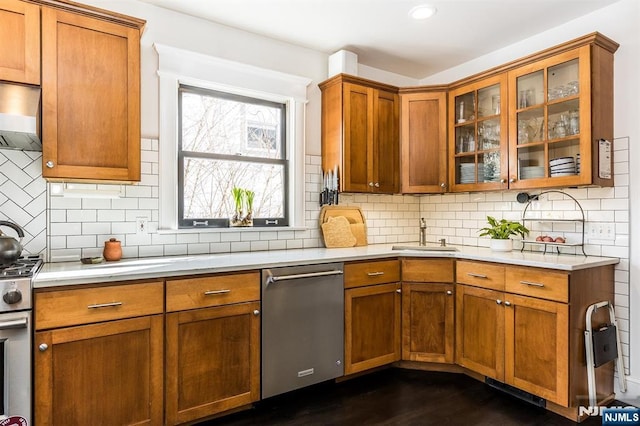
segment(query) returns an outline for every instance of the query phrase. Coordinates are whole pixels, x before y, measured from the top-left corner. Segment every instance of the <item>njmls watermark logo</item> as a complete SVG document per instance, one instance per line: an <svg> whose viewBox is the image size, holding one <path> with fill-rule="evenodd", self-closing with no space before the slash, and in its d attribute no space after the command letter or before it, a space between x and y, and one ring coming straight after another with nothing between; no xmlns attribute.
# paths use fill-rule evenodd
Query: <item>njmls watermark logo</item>
<svg viewBox="0 0 640 426"><path fill-rule="evenodd" d="M640 425L640 408L630 406L628 407L611 407L589 406L587 407L579 406L579 416L602 416L602 426L613 426L636 425Z"/></svg>

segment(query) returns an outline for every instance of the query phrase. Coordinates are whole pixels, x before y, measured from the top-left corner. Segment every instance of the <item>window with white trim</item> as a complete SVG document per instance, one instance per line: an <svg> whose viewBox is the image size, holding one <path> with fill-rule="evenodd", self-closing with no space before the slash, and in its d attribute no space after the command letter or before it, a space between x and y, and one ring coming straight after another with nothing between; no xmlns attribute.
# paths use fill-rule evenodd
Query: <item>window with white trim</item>
<svg viewBox="0 0 640 426"><path fill-rule="evenodd" d="M257 174L253 176L279 176L284 192L281 200L277 200L276 192L251 187L258 178L233 181L227 184L245 188L255 193L254 208L263 197L260 214L265 226L268 220L278 219L278 223L268 223L272 227L301 228L305 226L304 124L307 89L310 79L155 43L154 47L158 54L159 98L159 207L158 230L168 230L191 228L214 231L223 227L232 212L227 212L233 197L226 188L218 188L220 175L226 176L221 165L223 161L234 161L262 169L269 167L280 172ZM219 151L220 147L207 146L204 138L198 142L183 140L182 125L181 98L185 93L196 94L196 103L217 96L235 98L250 109L257 105L273 105L284 116L278 121L248 112L242 124L238 126L232 149ZM185 195L189 190L192 194L210 192L196 202L193 196ZM207 225L193 225L193 220L212 219ZM262 225L258 219L253 227ZM191 223L181 223L186 217ZM220 169L213 167L216 161ZM200 164L185 171L189 166ZM184 159L191 162L188 166ZM271 199L266 201L270 193Z"/></svg>
<svg viewBox="0 0 640 426"><path fill-rule="evenodd" d="M228 227L230 218L237 212L232 190L238 188L252 192L251 213L245 204L242 209L244 215L250 214L254 226L288 226L287 189L288 163L286 155L286 104L190 86L180 85L179 92L178 195L179 207L179 224L181 228L200 227Z"/></svg>

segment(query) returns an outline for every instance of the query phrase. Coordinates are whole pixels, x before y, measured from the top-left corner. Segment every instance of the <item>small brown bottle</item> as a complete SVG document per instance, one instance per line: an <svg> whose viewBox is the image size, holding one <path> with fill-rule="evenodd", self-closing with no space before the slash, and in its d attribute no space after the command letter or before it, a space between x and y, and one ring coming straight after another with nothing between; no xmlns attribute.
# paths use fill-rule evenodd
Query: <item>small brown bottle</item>
<svg viewBox="0 0 640 426"><path fill-rule="evenodd" d="M103 252L103 256L105 260L110 261L117 261L121 259L122 253L121 242L115 238L111 238L107 241L105 241L105 246Z"/></svg>

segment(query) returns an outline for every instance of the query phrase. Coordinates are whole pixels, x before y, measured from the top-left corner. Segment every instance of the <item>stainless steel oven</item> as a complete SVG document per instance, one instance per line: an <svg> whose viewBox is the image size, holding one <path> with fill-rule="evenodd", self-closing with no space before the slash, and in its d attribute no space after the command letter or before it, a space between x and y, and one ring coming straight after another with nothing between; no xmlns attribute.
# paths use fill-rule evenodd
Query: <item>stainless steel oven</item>
<svg viewBox="0 0 640 426"><path fill-rule="evenodd" d="M14 264L0 266L0 416L0 420L11 419L8 424L30 425L32 416L32 297L32 278L42 264L42 260L36 256L18 259Z"/></svg>
<svg viewBox="0 0 640 426"><path fill-rule="evenodd" d="M10 417L23 417L30 425L31 410L31 311L0 313L0 381L2 385L0 389L0 419Z"/></svg>

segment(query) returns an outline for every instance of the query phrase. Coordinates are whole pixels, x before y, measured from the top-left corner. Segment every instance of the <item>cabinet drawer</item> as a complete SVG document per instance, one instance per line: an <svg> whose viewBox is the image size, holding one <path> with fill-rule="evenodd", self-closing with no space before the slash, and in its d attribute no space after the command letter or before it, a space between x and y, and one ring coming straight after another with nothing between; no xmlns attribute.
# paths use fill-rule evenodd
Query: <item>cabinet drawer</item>
<svg viewBox="0 0 640 426"><path fill-rule="evenodd" d="M506 267L506 280L505 287L507 292L519 294L567 303L568 301L568 294L569 274L561 272L532 268L520 268Z"/></svg>
<svg viewBox="0 0 640 426"><path fill-rule="evenodd" d="M454 276L453 259L402 259L402 281L407 282L427 282L450 283L454 281Z"/></svg>
<svg viewBox="0 0 640 426"><path fill-rule="evenodd" d="M360 262L348 263L344 265L344 288L350 288L385 283L400 282L400 262L396 259L392 260L387 260L364 262Z"/></svg>
<svg viewBox="0 0 640 426"><path fill-rule="evenodd" d="M37 330L62 327L162 313L164 306L163 281L145 283L129 284L66 290L38 292L35 295L35 325Z"/></svg>
<svg viewBox="0 0 640 426"><path fill-rule="evenodd" d="M166 310L169 312L215 306L260 300L260 274L257 270L244 273L226 274L182 279L166 280Z"/></svg>
<svg viewBox="0 0 640 426"><path fill-rule="evenodd" d="M456 282L500 291L504 291L505 287L505 268L504 266L480 262L466 261L457 261L456 268Z"/></svg>

